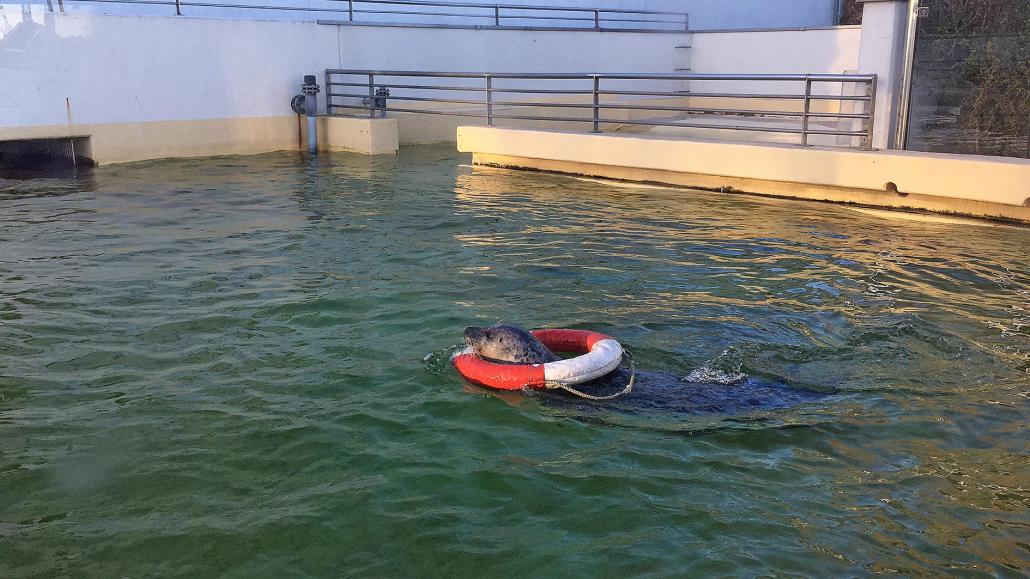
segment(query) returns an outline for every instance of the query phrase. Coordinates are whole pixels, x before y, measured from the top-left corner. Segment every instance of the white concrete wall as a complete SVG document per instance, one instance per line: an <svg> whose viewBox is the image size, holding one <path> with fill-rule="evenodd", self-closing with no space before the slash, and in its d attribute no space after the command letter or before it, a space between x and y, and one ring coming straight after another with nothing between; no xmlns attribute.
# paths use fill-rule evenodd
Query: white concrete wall
<svg viewBox="0 0 1030 579"><path fill-rule="evenodd" d="M66 15L50 15L37 11L26 18L7 18L8 29L0 32L0 105L0 127L36 125L118 123L290 115L289 100L297 91L305 72L321 74L327 66L340 65L336 28L300 22L234 21L209 19Z"/></svg>
<svg viewBox="0 0 1030 579"><path fill-rule="evenodd" d="M306 73L321 76L325 68L353 68L521 72L675 72L692 52L694 72L838 73L858 68L860 30L853 28L801 31L710 33L667 34L479 30L426 28L327 26L314 23L178 17L146 17L48 13L39 5L29 10L1 14L0 29L0 139L93 135L97 159L147 158L145 151L132 152L155 138L166 140L160 155L218 153L215 143L230 144L225 153L296 147L296 120L288 104ZM420 114L400 122L402 144L454 138L453 124ZM707 83L690 89L737 92L796 91L777 86ZM622 81L631 86L607 88L649 88L643 82ZM689 88L664 81L661 90ZM166 124L139 130L124 125ZM201 120L220 121L203 125L191 124ZM103 154L117 144L118 154ZM693 42L692 51L676 48ZM193 146L207 140L207 149Z"/></svg>
<svg viewBox="0 0 1030 579"><path fill-rule="evenodd" d="M324 26L313 23L177 18L48 14L37 9L26 15L8 16L0 32L0 128L35 125L164 121L290 115L289 100L297 92L304 73L316 73L321 84L326 67L478 71L612 71L671 72L676 67L678 35L611 33L501 31Z"/></svg>
<svg viewBox="0 0 1030 579"><path fill-rule="evenodd" d="M0 139L93 136L93 156L102 163L165 156L248 153L297 147L297 121L288 104L306 74L316 74L321 85L325 68L385 68L425 70L566 72L616 71L673 72L684 52L674 47L685 42L685 35L575 32L485 31L458 29L329 26L310 23L176 17L147 17L49 13L39 7L0 17ZM454 139L454 125L435 122L442 117L417 116L406 118L401 131L405 143Z"/></svg>
<svg viewBox="0 0 1030 579"><path fill-rule="evenodd" d="M658 34L527 31L373 27L357 27L341 26L339 32L341 58L347 68L430 71L531 72L639 72L672 73L684 56L675 46L687 44L688 35Z"/></svg>
<svg viewBox="0 0 1030 579"><path fill-rule="evenodd" d="M554 5L648 10L689 13L691 29L805 27L832 26L838 0L504 0L504 4ZM225 8L184 7L183 11L186 16L228 18L289 20L300 20L346 18L345 13L272 10L252 10ZM173 6L148 6L82 2L75 0L65 0L65 9L70 12L97 13L124 15L173 15ZM466 24L491 24L490 18L464 19L443 16L425 17L374 15L359 15L358 21L396 21ZM340 10L346 8L345 3L326 0L277 0L265 2L255 2L247 0L220 0L224 4L258 4ZM4 0L2 13L20 12L22 4L45 5L45 0L32 0L28 2L11 2ZM452 9L433 7L434 12L457 12L470 13L469 9ZM528 20L510 23L514 25L539 24ZM395 6L394 9L412 10L412 7ZM479 13L489 16L490 10L478 10ZM587 27L592 23L579 22ZM51 0L56 8L58 0ZM570 21L563 24L578 24Z"/></svg>
<svg viewBox="0 0 1030 579"><path fill-rule="evenodd" d="M691 57L691 72L719 74L743 73L768 74L806 74L813 73L838 74L858 70L861 35L860 27L837 27L829 29L798 31L778 31L711 33L697 32L693 34ZM740 85L718 82L695 82L690 86L693 91L741 91ZM755 83L749 86L757 93L796 92L797 87L786 84Z"/></svg>
<svg viewBox="0 0 1030 579"><path fill-rule="evenodd" d="M901 0L866 2L863 13L862 35L859 67L863 72L878 75L878 91L875 108L876 120L874 124L873 148L894 148L894 134L897 118L898 97L902 87L904 45L907 27L908 2Z"/></svg>

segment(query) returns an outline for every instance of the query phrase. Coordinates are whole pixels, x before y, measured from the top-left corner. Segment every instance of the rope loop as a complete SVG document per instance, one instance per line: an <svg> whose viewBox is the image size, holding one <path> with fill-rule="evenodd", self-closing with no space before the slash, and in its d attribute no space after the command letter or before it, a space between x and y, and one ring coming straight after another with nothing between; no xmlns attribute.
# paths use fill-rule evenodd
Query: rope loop
<svg viewBox="0 0 1030 579"><path fill-rule="evenodd" d="M549 382L545 383L545 387L549 389L561 389L584 399L594 401L605 401L615 399L631 392L635 381L635 363L632 355L628 349L623 348L624 356L629 359L629 365L630 377L625 387L620 391L616 393L608 395L594 395L586 393L572 387L572 386L557 382Z"/></svg>

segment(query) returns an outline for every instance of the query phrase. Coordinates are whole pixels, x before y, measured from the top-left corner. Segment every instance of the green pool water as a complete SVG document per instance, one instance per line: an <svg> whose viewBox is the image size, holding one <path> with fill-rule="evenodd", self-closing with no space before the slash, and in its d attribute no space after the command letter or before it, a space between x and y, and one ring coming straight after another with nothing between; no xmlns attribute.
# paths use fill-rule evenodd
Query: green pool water
<svg viewBox="0 0 1030 579"><path fill-rule="evenodd" d="M1030 559L1030 467L1027 430L1030 383L1030 229L912 221L867 214L840 206L617 184L535 173L473 168L450 147L408 147L397 158L324 155L315 162L294 154L159 161L104 167L76 179L0 180L0 576L192 576L636 576L941 574L1020 576ZM836 392L817 404L737 416L595 413L585 416L520 394L497 396L463 384L446 362L464 327L501 321L520 325L589 328L618 336L644 369L714 379L739 372Z"/></svg>

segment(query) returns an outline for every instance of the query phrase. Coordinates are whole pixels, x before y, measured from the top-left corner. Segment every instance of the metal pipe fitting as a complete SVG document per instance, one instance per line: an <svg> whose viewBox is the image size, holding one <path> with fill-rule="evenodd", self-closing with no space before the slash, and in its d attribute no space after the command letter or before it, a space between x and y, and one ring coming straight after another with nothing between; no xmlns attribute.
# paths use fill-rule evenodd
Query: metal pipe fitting
<svg viewBox="0 0 1030 579"><path fill-rule="evenodd" d="M317 107L317 95L320 91L319 85L317 84L315 75L305 75L304 82L301 87L301 91L304 96L304 112L307 116L308 132L308 149L310 153L317 153L317 129L316 125Z"/></svg>

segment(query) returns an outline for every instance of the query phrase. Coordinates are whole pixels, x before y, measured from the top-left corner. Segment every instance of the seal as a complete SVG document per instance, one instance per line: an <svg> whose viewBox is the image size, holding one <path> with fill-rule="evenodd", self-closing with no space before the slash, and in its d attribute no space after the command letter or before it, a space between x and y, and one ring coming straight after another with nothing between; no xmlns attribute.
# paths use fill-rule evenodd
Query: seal
<svg viewBox="0 0 1030 579"><path fill-rule="evenodd" d="M636 370L636 387L628 394L601 405L606 409L635 414L669 413L680 415L712 414L735 415L786 408L822 400L831 392L822 392L795 386L780 378L765 378L740 375L728 379L696 378L665 373ZM512 364L544 364L561 359L531 333L514 325L498 325L484 328L471 326L464 331L465 343L478 355L492 362ZM599 407L596 402L583 400L560 390L536 390L531 394L541 399L546 406L572 408L588 412ZM611 373L581 385L581 390L600 395L610 394L624 387L631 374L624 368L618 368Z"/></svg>
<svg viewBox="0 0 1030 579"><path fill-rule="evenodd" d="M556 361L561 359L552 352L538 339L529 332L516 326L506 325L497 325L489 327L467 327L464 332L464 338L467 345L479 356L493 362L515 364L542 364Z"/></svg>

